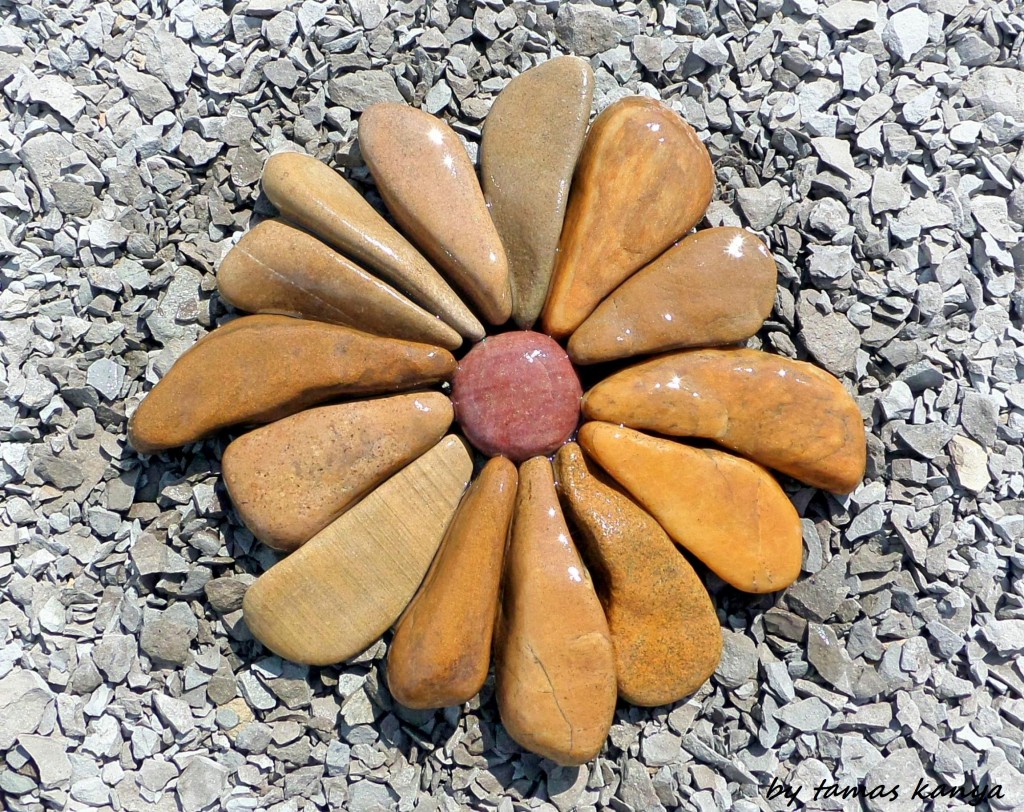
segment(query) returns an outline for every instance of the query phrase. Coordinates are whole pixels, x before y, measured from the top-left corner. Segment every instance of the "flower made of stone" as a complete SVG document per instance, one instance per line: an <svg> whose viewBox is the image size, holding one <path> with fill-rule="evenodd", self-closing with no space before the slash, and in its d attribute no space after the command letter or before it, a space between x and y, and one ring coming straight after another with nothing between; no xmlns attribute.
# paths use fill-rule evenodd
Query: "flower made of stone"
<svg viewBox="0 0 1024 812"><path fill-rule="evenodd" d="M223 477L240 518L263 543L290 554L259 577L246 594L243 614L254 636L284 659L330 665L358 655L395 625L388 661L388 686L397 700L415 708L435 708L467 702L481 689L494 656L497 701L504 726L520 745L567 765L595 757L606 740L618 698L647 707L675 702L699 688L717 668L723 639L713 603L682 549L737 589L761 594L786 588L801 571L802 537L799 515L767 467L830 491L848 493L864 475L866 446L860 411L838 380L809 364L737 346L756 333L774 306L776 264L759 238L737 227L693 230L710 202L714 181L709 155L692 128L659 100L629 96L610 105L589 125L594 79L587 61L561 56L517 76L499 93L483 129L480 182L462 141L444 121L404 105L370 107L359 120L359 147L401 235L336 172L313 158L285 152L267 160L262 187L282 216L253 227L226 256L218 272L220 293L246 315L216 329L183 355L134 412L129 431L135 449L151 453L195 441L226 427L264 424L230 442L223 456ZM583 394L579 379L613 371Z"/></svg>

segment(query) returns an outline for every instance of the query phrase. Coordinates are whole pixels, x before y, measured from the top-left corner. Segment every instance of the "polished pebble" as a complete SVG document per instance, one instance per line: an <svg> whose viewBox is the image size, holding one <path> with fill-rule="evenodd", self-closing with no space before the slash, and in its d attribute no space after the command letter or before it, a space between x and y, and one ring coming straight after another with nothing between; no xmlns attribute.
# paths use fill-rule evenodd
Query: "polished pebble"
<svg viewBox="0 0 1024 812"><path fill-rule="evenodd" d="M391 214L410 237L466 296L490 324L501 325L510 318L512 305L507 259L499 236L492 221L472 163L458 135L442 120L404 104L384 103L371 106L359 120L359 147Z"/></svg>
<svg viewBox="0 0 1024 812"><path fill-rule="evenodd" d="M550 462L537 456L522 465L504 581L503 599L496 636L495 659L496 694L501 720L509 735L522 746L562 765L582 764L597 755L605 743L614 714L617 694L614 651L604 613L588 573L573 544L558 502Z"/></svg>
<svg viewBox="0 0 1024 812"><path fill-rule="evenodd" d="M442 348L373 336L345 327L273 315L256 315L239 318L211 332L183 354L141 403L129 422L129 441L138 452L151 453L192 443L228 426L269 423L335 397L351 398L410 389L448 380L457 365L451 354Z"/></svg>
<svg viewBox="0 0 1024 812"><path fill-rule="evenodd" d="M802 559L802 529L799 516L783 490L767 471L754 463L724 452L691 447L606 423L592 422L582 425L578 440L588 455L624 487L657 520L673 540L691 552L723 580L740 590L755 593L775 592L786 587L799 575Z"/></svg>
<svg viewBox="0 0 1024 812"><path fill-rule="evenodd" d="M722 650L722 632L713 603L698 575L655 520L622 491L603 480L603 475L590 467L577 443L561 447L555 461L556 478L574 524L579 531L578 540L591 566L605 610L615 650L619 697L635 705L652 706L674 703L700 688L717 668Z"/></svg>
<svg viewBox="0 0 1024 812"><path fill-rule="evenodd" d="M465 495L420 590L399 621L388 652L387 684L394 698L405 706L421 709L438 708L465 703L479 693L488 675L506 544L516 496L518 474L514 463L497 456L486 464Z"/></svg>
<svg viewBox="0 0 1024 812"><path fill-rule="evenodd" d="M743 341L756 333L770 313L776 299L777 267L764 243L750 232L734 227L707 228L687 237L624 282L606 298L572 335L567 348L575 363L588 364L694 346L715 346Z"/></svg>
<svg viewBox="0 0 1024 812"><path fill-rule="evenodd" d="M702 218L712 196L714 177L709 154L694 130L663 102L633 95L613 103L602 112L591 126L574 178L549 293L541 319L543 331L560 340L573 332L607 294L688 232Z"/></svg>
<svg viewBox="0 0 1024 812"><path fill-rule="evenodd" d="M866 437L858 405L835 377L810 364L750 349L702 349L671 354L632 366L600 382L585 395L583 412L590 418L675 436L694 436L710 439L749 458L816 487L839 493L850 493L863 479L866 463Z"/></svg>
<svg viewBox="0 0 1024 812"><path fill-rule="evenodd" d="M254 227L228 252L217 272L218 291L225 301L242 311L289 315L349 326L372 334L433 344L452 350L463 344L461 336L437 316L431 315L392 287L369 273L315 237L279 219L270 219Z"/></svg>
<svg viewBox="0 0 1024 812"><path fill-rule="evenodd" d="M359 654L381 637L405 609L425 575L472 474L472 460L464 444L451 434L414 462L395 474L299 549L264 573L247 591L243 602L243 618L254 637L278 656L296 663L323 665L339 663Z"/></svg>
<svg viewBox="0 0 1024 812"><path fill-rule="evenodd" d="M478 340L485 334L482 325L428 261L400 234L337 172L316 158L292 152L271 155L264 167L262 183L264 192L287 220L307 230L381 277L432 314L440 317L467 339Z"/></svg>
<svg viewBox="0 0 1024 812"><path fill-rule="evenodd" d="M421 392L310 409L245 434L229 444L222 457L223 480L240 518L259 540L276 549L290 552L305 543L381 482L434 446L443 437L454 417L449 399L439 392Z"/></svg>

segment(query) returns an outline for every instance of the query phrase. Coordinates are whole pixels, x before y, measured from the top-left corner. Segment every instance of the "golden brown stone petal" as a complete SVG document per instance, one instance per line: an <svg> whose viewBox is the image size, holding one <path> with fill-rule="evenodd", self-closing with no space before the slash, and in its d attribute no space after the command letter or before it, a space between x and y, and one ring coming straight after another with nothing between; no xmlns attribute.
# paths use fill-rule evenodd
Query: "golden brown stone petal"
<svg viewBox="0 0 1024 812"><path fill-rule="evenodd" d="M686 237L614 290L573 334L567 350L577 364L588 364L694 346L713 346L743 341L756 333L772 310L776 298L777 266L764 243L754 234L738 227L708 228Z"/></svg>
<svg viewBox="0 0 1024 812"><path fill-rule="evenodd" d="M337 172L316 158L292 152L272 155L265 164L262 181L264 192L285 218L314 234L322 240L376 273L429 312L440 317L467 339L478 341L484 336L484 329L478 320L424 257L400 234Z"/></svg>
<svg viewBox="0 0 1024 812"><path fill-rule="evenodd" d="M252 634L274 653L294 662L316 665L336 664L355 656L372 644L394 623L413 596L433 558L472 473L472 460L463 442L451 434L425 454L397 473L303 546L259 577L246 593L243 604L244 619Z"/></svg>
<svg viewBox="0 0 1024 812"><path fill-rule="evenodd" d="M277 550L290 551L297 549L380 483L434 446L444 435L455 416L449 399L439 392L421 392L310 409L255 430L236 439L226 448L222 460L223 479L240 518L258 539Z"/></svg>
<svg viewBox="0 0 1024 812"><path fill-rule="evenodd" d="M449 379L457 365L451 353L438 347L372 336L346 327L273 315L245 316L211 332L183 354L141 403L128 424L129 441L138 452L152 453L194 442L228 426L268 423L338 396L350 398L417 388Z"/></svg>
<svg viewBox="0 0 1024 812"><path fill-rule="evenodd" d="M510 318L512 306L507 259L499 236L492 221L471 160L457 134L443 120L405 104L383 103L368 107L359 120L359 147L392 216L412 239L471 301L490 324L501 325Z"/></svg>
<svg viewBox="0 0 1024 812"><path fill-rule="evenodd" d="M669 536L696 556L726 582L746 592L767 593L785 588L799 576L802 560L802 531L800 519L790 500L768 472L756 464L724 452L694 448L603 422L588 422L581 427L578 440L588 455L610 474L660 523Z"/></svg>
<svg viewBox="0 0 1024 812"><path fill-rule="evenodd" d="M699 688L717 668L722 651L722 632L712 601L697 574L657 522L632 500L588 464L579 445L570 442L559 450L555 463L558 488L568 506L569 515L580 532L580 546L594 576L605 610L615 650L619 697L635 705L654 706L676 702Z"/></svg>
<svg viewBox="0 0 1024 812"><path fill-rule="evenodd" d="M549 294L541 319L543 331L561 340L573 332L609 292L687 233L700 220L711 200L714 176L709 154L693 129L662 101L631 95L612 104L592 124L575 173Z"/></svg>
<svg viewBox="0 0 1024 812"><path fill-rule="evenodd" d="M503 457L492 458L484 467L463 498L438 553L420 589L397 624L388 655L388 685L396 701L413 708L438 708L465 703L478 693L486 680L490 665L493 631L497 613L503 561L519 477L515 465Z"/></svg>
<svg viewBox="0 0 1024 812"><path fill-rule="evenodd" d="M811 485L839 493L851 492L863 478L866 464L866 438L859 407L836 378L813 365L754 350L733 348L697 350L670 354L629 367L597 384L584 396L583 409L586 417L669 435L703 437Z"/></svg>
<svg viewBox="0 0 1024 812"><path fill-rule="evenodd" d="M503 596L496 637L495 666L497 700L501 719L510 736L525 748L564 765L582 764L597 755L608 736L617 699L614 652L605 616L588 573L573 544L558 502L550 462L541 456L522 463L510 545L506 560Z"/></svg>
<svg viewBox="0 0 1024 812"><path fill-rule="evenodd" d="M482 185L492 218L503 242L509 263L514 319L521 328L530 328L540 315L549 286L572 178L589 122L595 77L588 61L576 56L559 56L537 65L512 79L497 96L484 122L480 152Z"/></svg>
<svg viewBox="0 0 1024 812"><path fill-rule="evenodd" d="M218 269L217 280L220 295L236 308L253 313L271 313L295 316L348 326L376 335L432 344L452 350L463 344L461 336L437 316L432 315L391 287L310 234L279 219L270 219L254 227L230 250Z"/></svg>

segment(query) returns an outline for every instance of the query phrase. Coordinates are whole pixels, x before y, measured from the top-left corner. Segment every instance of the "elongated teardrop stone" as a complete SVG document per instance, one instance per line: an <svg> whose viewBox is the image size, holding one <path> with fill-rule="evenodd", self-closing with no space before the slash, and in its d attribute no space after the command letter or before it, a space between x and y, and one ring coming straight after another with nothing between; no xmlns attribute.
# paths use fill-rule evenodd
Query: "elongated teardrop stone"
<svg viewBox="0 0 1024 812"><path fill-rule="evenodd" d="M382 102L367 109L359 120L359 145L364 158L393 217L412 239L471 301L488 322L497 325L508 321L512 307L506 254L490 216L472 162L455 132L442 120L407 105Z"/></svg>
<svg viewBox="0 0 1024 812"><path fill-rule="evenodd" d="M485 331L479 321L425 258L400 234L337 172L313 157L289 152L272 155L265 164L262 181L264 192L285 218L314 234L322 240L376 273L429 312L441 318L466 338L475 341L483 337Z"/></svg>
<svg viewBox="0 0 1024 812"><path fill-rule="evenodd" d="M777 276L776 264L761 239L740 228L722 227L705 229L686 237L616 288L574 332L567 347L575 363L588 364L694 346L712 346L742 341L757 333L774 306Z"/></svg>
<svg viewBox="0 0 1024 812"><path fill-rule="evenodd" d="M301 546L381 482L434 446L446 432L454 417L449 399L439 392L421 392L310 409L245 434L232 442L223 453L222 466L224 482L240 517L257 538L275 549L290 551Z"/></svg>
<svg viewBox="0 0 1024 812"><path fill-rule="evenodd" d="M308 318L352 327L375 335L434 344L452 350L463 344L461 336L437 316L431 315L392 287L364 270L315 237L279 219L263 221L248 232L228 253L217 272L218 289L223 298L238 309L256 313L273 313Z"/></svg>
<svg viewBox="0 0 1024 812"><path fill-rule="evenodd" d="M712 601L697 574L655 520L627 496L592 471L577 443L561 447L554 462L558 486L580 535L584 556L593 572L605 610L615 650L619 697L635 705L654 706L673 703L697 690L717 668L722 651L722 632Z"/></svg>
<svg viewBox="0 0 1024 812"><path fill-rule="evenodd" d="M802 534L799 516L786 495L768 472L752 462L715 450L694 448L606 423L590 422L580 428L579 441L586 453L620 483L659 522L671 538L695 555L723 580L741 590L754 593L769 593L785 588L798 577L802 559Z"/></svg>
<svg viewBox="0 0 1024 812"><path fill-rule="evenodd" d="M246 593L243 603L243 617L252 634L274 653L289 661L314 665L341 663L367 649L394 623L414 595L435 554L470 477L473 463L464 444L451 434L424 455L398 472L304 545L259 577Z"/></svg>
<svg viewBox="0 0 1024 812"><path fill-rule="evenodd" d="M481 143L481 174L483 191L508 258L514 319L520 327L530 328L540 314L549 286L573 173L583 144L591 110L594 81L593 72L587 60L573 56L558 56L513 78L497 96L485 121Z"/></svg>
<svg viewBox="0 0 1024 812"><path fill-rule="evenodd" d="M502 607L499 616L495 655L496 694L501 720L510 736L522 746L563 765L581 764L596 756L605 742L614 714L617 693L614 654L607 622L588 573L571 540L558 500L549 461L537 456L520 466L520 481L506 566Z"/></svg>
<svg viewBox="0 0 1024 812"><path fill-rule="evenodd" d="M490 667L493 630L497 613L503 561L516 494L518 475L515 465L504 457L491 458L465 495L423 584L398 623L388 654L388 685L394 698L411 708L438 708L465 703L481 691Z"/></svg>
<svg viewBox="0 0 1024 812"><path fill-rule="evenodd" d="M664 103L645 97L628 97L615 102L597 117L590 129L575 174L548 298L542 316L543 331L559 339L572 333L608 293L682 237L700 220L710 202L714 181L710 156L694 130Z"/></svg>
<svg viewBox="0 0 1024 812"><path fill-rule="evenodd" d="M590 418L674 436L694 436L710 439L755 461L817 487L840 493L850 493L864 477L866 462L866 437L858 405L835 377L813 365L750 349L703 349L671 354L629 367L597 384L584 398L584 414Z"/></svg>
<svg viewBox="0 0 1024 812"><path fill-rule="evenodd" d="M140 404L129 424L129 441L138 452L152 453L194 442L228 426L267 423L336 397L354 397L406 390L447 380L455 370L456 361L448 351L432 346L377 337L345 327L273 315L260 315L241 317L211 332L183 354Z"/></svg>

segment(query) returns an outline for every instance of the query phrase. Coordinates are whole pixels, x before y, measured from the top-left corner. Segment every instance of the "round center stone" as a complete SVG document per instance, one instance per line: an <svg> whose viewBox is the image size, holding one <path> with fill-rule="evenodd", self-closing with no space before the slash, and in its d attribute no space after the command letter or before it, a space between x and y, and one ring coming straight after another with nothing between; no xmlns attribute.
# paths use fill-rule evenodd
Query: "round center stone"
<svg viewBox="0 0 1024 812"><path fill-rule="evenodd" d="M457 418L466 436L477 449L490 456L503 455L518 463L535 456L553 453L569 438L578 424L582 391L580 383L569 357L551 337L532 331L507 332L486 338L472 349L459 364L452 381L452 400Z"/></svg>

